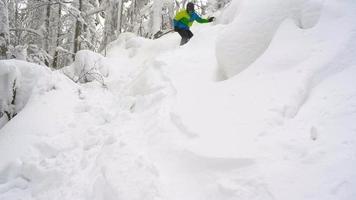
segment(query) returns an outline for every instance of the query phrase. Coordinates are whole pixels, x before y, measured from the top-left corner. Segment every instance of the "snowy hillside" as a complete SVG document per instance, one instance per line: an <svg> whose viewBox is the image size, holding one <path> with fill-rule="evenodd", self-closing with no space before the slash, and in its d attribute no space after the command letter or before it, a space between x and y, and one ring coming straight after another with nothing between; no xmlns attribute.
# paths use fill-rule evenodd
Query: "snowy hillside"
<svg viewBox="0 0 356 200"><path fill-rule="evenodd" d="M26 69L22 61L0 61L0 80L3 85L15 74L19 74L23 96L19 113L0 130L0 200L235 200L356 200L356 89L355 85L356 63L356 2L352 0L272 0L267 3L257 0L245 1L235 0L218 18L214 24L195 24L192 30L195 36L184 46L179 46L180 35L173 33L156 40L149 40L125 33L109 47L107 58L87 51L77 54L77 61L63 70L51 72L31 63ZM93 66L94 73L103 75L105 87L100 79L84 77L90 83L80 83L80 70ZM8 87L0 87L2 99L9 99ZM11 67L16 68L16 73L11 71Z"/></svg>

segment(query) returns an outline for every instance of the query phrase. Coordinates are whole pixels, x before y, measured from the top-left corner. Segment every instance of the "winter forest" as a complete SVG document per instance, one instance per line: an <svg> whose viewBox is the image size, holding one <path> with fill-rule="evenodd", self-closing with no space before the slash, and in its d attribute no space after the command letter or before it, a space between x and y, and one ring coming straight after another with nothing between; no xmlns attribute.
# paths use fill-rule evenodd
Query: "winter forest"
<svg viewBox="0 0 356 200"><path fill-rule="evenodd" d="M91 51L105 53L106 48L109 43L117 38L122 32L131 32L146 38L153 38L157 32L172 29L172 19L177 11L185 6L187 0L72 0L2 0L0 6L1 23L0 25L1 49L0 54L1 58L15 58L47 66L51 68L58 69L70 64L73 60L76 52L86 49ZM225 6L228 1L204 0L197 0L196 4L203 15L204 13L214 11Z"/></svg>
<svg viewBox="0 0 356 200"><path fill-rule="evenodd" d="M0 200L356 200L356 0L0 0Z"/></svg>

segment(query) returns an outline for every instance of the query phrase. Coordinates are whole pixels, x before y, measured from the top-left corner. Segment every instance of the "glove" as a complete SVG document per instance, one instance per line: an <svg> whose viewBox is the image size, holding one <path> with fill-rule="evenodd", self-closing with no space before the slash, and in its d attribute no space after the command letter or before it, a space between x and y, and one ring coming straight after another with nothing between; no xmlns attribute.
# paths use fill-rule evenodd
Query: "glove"
<svg viewBox="0 0 356 200"><path fill-rule="evenodd" d="M214 21L215 17L211 17L207 19L209 20L207 21L211 22Z"/></svg>

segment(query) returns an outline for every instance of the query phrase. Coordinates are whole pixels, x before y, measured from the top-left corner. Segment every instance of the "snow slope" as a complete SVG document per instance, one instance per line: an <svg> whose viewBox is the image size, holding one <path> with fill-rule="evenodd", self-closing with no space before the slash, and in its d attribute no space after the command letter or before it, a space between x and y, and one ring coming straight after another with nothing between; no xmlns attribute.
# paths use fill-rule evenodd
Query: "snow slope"
<svg viewBox="0 0 356 200"><path fill-rule="evenodd" d="M230 76L224 81L220 64L246 58L236 53L219 55L223 50L240 48L241 37L223 44L224 37L237 29L236 20L247 20L245 4L235 1L235 20L212 25L194 25L193 30L195 37L186 45L178 48L179 36L175 33L154 41L124 34L112 45L105 60L109 75L105 80L106 88L95 82L78 85L57 71L38 81L24 109L0 130L0 200L24 200L118 200L273 200L352 200L356 198L356 123L356 90L354 78L356 71L356 3L351 0L338 1L328 0L323 2L317 22L310 28L304 29L287 17L275 29L263 51L250 48L256 56L251 64L245 66L243 71ZM229 65L230 69L239 71L239 65Z"/></svg>

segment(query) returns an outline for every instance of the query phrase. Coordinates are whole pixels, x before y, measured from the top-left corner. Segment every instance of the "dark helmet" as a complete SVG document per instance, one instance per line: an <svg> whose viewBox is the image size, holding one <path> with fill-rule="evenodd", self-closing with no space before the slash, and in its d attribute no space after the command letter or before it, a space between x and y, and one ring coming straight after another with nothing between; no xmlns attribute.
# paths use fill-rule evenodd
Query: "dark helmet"
<svg viewBox="0 0 356 200"><path fill-rule="evenodd" d="M186 7L187 7L187 11L190 12L194 12L195 10L194 5L195 7L194 3L190 2L189 2Z"/></svg>

